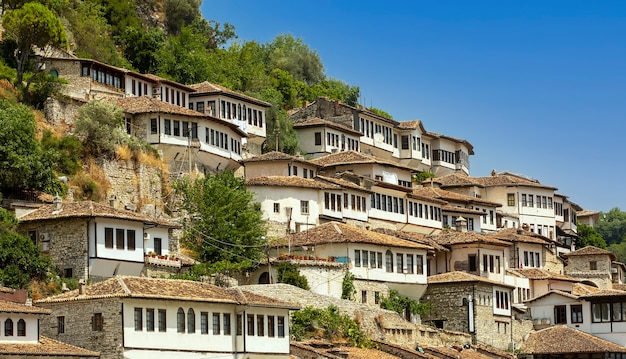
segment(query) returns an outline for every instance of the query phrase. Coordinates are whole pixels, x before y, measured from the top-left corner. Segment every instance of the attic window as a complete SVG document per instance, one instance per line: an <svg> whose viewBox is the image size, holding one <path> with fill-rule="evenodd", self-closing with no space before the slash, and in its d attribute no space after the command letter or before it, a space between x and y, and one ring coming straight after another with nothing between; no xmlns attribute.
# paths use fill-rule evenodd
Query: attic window
<svg viewBox="0 0 626 359"><path fill-rule="evenodd" d="M589 269L592 270L597 270L597 261L590 261L589 264Z"/></svg>
<svg viewBox="0 0 626 359"><path fill-rule="evenodd" d="M94 313L94 314L92 318L92 331L103 331L103 317L102 313Z"/></svg>

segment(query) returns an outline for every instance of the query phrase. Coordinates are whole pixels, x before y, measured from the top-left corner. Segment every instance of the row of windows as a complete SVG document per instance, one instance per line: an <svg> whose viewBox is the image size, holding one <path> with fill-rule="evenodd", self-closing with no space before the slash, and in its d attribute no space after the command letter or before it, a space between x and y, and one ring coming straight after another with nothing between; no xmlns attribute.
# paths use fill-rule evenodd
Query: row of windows
<svg viewBox="0 0 626 359"><path fill-rule="evenodd" d="M203 102L197 102L195 103L196 107L196 111L202 113L207 113L211 116L216 116L216 103L213 99L213 101L207 101L207 110L209 111L205 111L205 103ZM193 110L194 108L194 103L190 101L189 105L189 109Z"/></svg>
<svg viewBox="0 0 626 359"><path fill-rule="evenodd" d="M423 274L423 256L421 255L406 254L406 265L405 267L404 254L400 253L396 253L396 273ZM385 258L386 272L394 272L394 261L393 254L388 250L385 254ZM414 257L416 266L414 267Z"/></svg>
<svg viewBox="0 0 626 359"><path fill-rule="evenodd" d="M494 297L496 308L499 309L508 310L510 307L509 296L509 292L496 290L495 293L495 299Z"/></svg>
<svg viewBox="0 0 626 359"><path fill-rule="evenodd" d="M12 319L9 318L5 320L4 325L4 336L6 337L13 336L14 334L14 323ZM19 319L17 323L17 336L26 336L26 323L24 319Z"/></svg>
<svg viewBox="0 0 626 359"><path fill-rule="evenodd" d="M301 200L300 203L300 213L303 214L309 214L309 201L307 200ZM274 204L273 202L273 212L276 213L280 213L280 204L279 202L275 202Z"/></svg>
<svg viewBox="0 0 626 359"><path fill-rule="evenodd" d="M497 255L491 255L483 254L482 263L482 269L484 272L497 273L501 273L501 257ZM474 272L478 271L478 258L476 254L468 254L468 269L470 272Z"/></svg>
<svg viewBox="0 0 626 359"><path fill-rule="evenodd" d="M489 210L489 224L494 224L494 212L493 210ZM482 216L482 222L483 224L487 224L487 214L486 216L487 211L486 209L482 209L482 211L486 214Z"/></svg>
<svg viewBox="0 0 626 359"><path fill-rule="evenodd" d="M115 75L111 73L99 69L95 69L91 70L88 66L83 66L81 74L83 76L87 76L92 75L92 80L120 89L123 88L121 78L119 75Z"/></svg>
<svg viewBox="0 0 626 359"><path fill-rule="evenodd" d="M601 302L597 303L592 303L592 322L622 322L626 321L626 302Z"/></svg>
<svg viewBox="0 0 626 359"><path fill-rule="evenodd" d="M367 208L366 207L366 197L353 194L349 195L348 193L343 194L344 201L343 199L344 208L347 209L351 208L352 211L366 212Z"/></svg>
<svg viewBox="0 0 626 359"><path fill-rule="evenodd" d="M206 128L205 140L207 144L221 148L225 150L229 150L229 138L228 134L222 132L217 130ZM231 137L230 140L230 147L231 151L241 155L241 142Z"/></svg>
<svg viewBox="0 0 626 359"><path fill-rule="evenodd" d="M333 211L337 211L341 210L342 195L333 193L324 192L324 203L325 209L331 210Z"/></svg>
<svg viewBox="0 0 626 359"><path fill-rule="evenodd" d="M249 125L252 125L263 128L263 111L258 110L250 108L245 105L234 103L228 102L230 101L221 100L220 105L220 118L225 119L238 119L243 121L247 121Z"/></svg>
<svg viewBox="0 0 626 359"><path fill-rule="evenodd" d="M371 208L373 208L384 211L389 212L404 214L404 199L397 197L383 194L375 193L371 193Z"/></svg>
<svg viewBox="0 0 626 359"><path fill-rule="evenodd" d="M357 267L371 268L373 269L378 268L382 268L383 263L382 262L382 252L369 251L363 250L354 250L354 266Z"/></svg>
<svg viewBox="0 0 626 359"><path fill-rule="evenodd" d="M441 150L433 150L433 160L436 161L441 161L453 164L457 163L456 162L456 157L455 153L449 151L443 150L439 149Z"/></svg>
<svg viewBox="0 0 626 359"><path fill-rule="evenodd" d="M114 248L114 242L115 244L115 249L119 249L123 250L125 249L134 251L136 248L136 230L117 228L105 227L105 248Z"/></svg>
<svg viewBox="0 0 626 359"><path fill-rule="evenodd" d="M422 143L422 158L426 159L430 159L430 145L428 144Z"/></svg>
<svg viewBox="0 0 626 359"><path fill-rule="evenodd" d="M527 251L523 251L523 266L526 267L541 267L540 253L539 252Z"/></svg>
<svg viewBox="0 0 626 359"><path fill-rule="evenodd" d="M441 212L441 208L430 205L420 203L411 201L409 201L408 204L409 215L415 217L434 220L441 221L442 217ZM444 220L446 220L448 216L443 216Z"/></svg>
<svg viewBox="0 0 626 359"><path fill-rule="evenodd" d="M553 209L553 199L552 197L536 195L536 208ZM535 207L534 200L534 195L530 194L522 194L522 199L521 199L523 207Z"/></svg>
<svg viewBox="0 0 626 359"><path fill-rule="evenodd" d="M559 305L554 307L554 324L567 324L567 310L566 305ZM583 323L583 312L582 305L570 305L570 310L571 322L572 324L577 323Z"/></svg>
<svg viewBox="0 0 626 359"><path fill-rule="evenodd" d="M160 99L165 102L175 105L179 106L186 107L186 94L176 89L164 87L163 89L165 94L161 93Z"/></svg>
<svg viewBox="0 0 626 359"><path fill-rule="evenodd" d="M302 174L303 178L314 178L315 176L315 171L311 169L302 168ZM289 175L298 176L299 174L299 168L296 166L288 165L288 173Z"/></svg>
<svg viewBox="0 0 626 359"><path fill-rule="evenodd" d="M375 134L383 134L383 142L387 144L394 144L394 147L397 147L397 135L393 133L392 128L388 126L382 125L366 119L360 117L361 132L363 132L365 136L374 139Z"/></svg>
<svg viewBox="0 0 626 359"><path fill-rule="evenodd" d="M183 137L190 137L194 139L198 139L198 124L195 122L182 121L176 120L164 119L164 135L171 135ZM151 134L158 134L157 120L156 118L151 120Z"/></svg>

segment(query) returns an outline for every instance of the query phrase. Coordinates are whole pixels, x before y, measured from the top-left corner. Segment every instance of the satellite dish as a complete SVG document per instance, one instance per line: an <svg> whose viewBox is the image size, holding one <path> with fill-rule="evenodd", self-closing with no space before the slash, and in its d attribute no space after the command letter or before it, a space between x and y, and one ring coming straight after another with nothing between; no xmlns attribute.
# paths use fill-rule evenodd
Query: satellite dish
<svg viewBox="0 0 626 359"><path fill-rule="evenodd" d="M381 133L375 133L374 136L374 140L378 142L383 142L384 140L384 135Z"/></svg>

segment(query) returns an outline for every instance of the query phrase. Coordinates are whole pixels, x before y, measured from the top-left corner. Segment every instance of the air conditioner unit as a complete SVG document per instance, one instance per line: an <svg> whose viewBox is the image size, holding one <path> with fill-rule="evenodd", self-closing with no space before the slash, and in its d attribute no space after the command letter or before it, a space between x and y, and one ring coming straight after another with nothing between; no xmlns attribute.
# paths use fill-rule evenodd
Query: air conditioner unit
<svg viewBox="0 0 626 359"><path fill-rule="evenodd" d="M49 242L50 238L48 233L39 233L39 237L38 238L39 242Z"/></svg>
<svg viewBox="0 0 626 359"><path fill-rule="evenodd" d="M49 252L49 243L51 242L47 241L46 242L42 242L40 243L40 247L41 251L47 252L48 250Z"/></svg>

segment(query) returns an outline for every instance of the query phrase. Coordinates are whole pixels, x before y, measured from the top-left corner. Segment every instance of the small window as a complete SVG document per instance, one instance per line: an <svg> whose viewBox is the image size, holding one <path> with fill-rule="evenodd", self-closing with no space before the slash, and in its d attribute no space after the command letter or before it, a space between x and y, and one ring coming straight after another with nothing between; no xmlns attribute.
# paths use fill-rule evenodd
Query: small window
<svg viewBox="0 0 626 359"><path fill-rule="evenodd" d="M4 323L4 335L7 336L13 336L14 331L13 326L13 320L9 318L10 319L6 319Z"/></svg>
<svg viewBox="0 0 626 359"><path fill-rule="evenodd" d="M268 315L267 319L268 325L267 329L268 333L268 337L275 337L275 317L276 316Z"/></svg>
<svg viewBox="0 0 626 359"><path fill-rule="evenodd" d="M24 319L20 319L17 324L17 336L26 336L26 323Z"/></svg>
<svg viewBox="0 0 626 359"><path fill-rule="evenodd" d="M201 317L201 334L208 334L208 312L201 312L200 319Z"/></svg>
<svg viewBox="0 0 626 359"><path fill-rule="evenodd" d="M178 308L177 313L177 332L180 333L185 333L185 314L183 309L182 308Z"/></svg>
<svg viewBox="0 0 626 359"><path fill-rule="evenodd" d="M566 306L564 305L559 305L554 307L554 323L557 324L567 324L566 310Z"/></svg>
<svg viewBox="0 0 626 359"><path fill-rule="evenodd" d="M103 317L102 313L94 313L93 317L92 318L92 331L102 331L103 329Z"/></svg>
<svg viewBox="0 0 626 359"><path fill-rule="evenodd" d="M283 316L278 316L277 318L277 322L278 324L277 329L278 337L285 337L285 317Z"/></svg>
<svg viewBox="0 0 626 359"><path fill-rule="evenodd" d="M301 200L301 214L309 214L309 201L307 200Z"/></svg>
<svg viewBox="0 0 626 359"><path fill-rule="evenodd" d="M387 252L386 250L385 257L386 271L389 272L393 272L393 256L392 252L388 250Z"/></svg>
<svg viewBox="0 0 626 359"><path fill-rule="evenodd" d="M142 331L143 329L143 317L142 319L143 313L143 308L134 308L134 319L135 331Z"/></svg>
<svg viewBox="0 0 626 359"><path fill-rule="evenodd" d="M254 336L254 328L255 330L254 321L254 315L252 314L247 314L246 325L247 323L247 335L250 336Z"/></svg>
<svg viewBox="0 0 626 359"><path fill-rule="evenodd" d="M57 334L61 334L65 333L65 316L57 316Z"/></svg>
<svg viewBox="0 0 626 359"><path fill-rule="evenodd" d="M157 134L158 132L157 124L157 120L156 118L152 118L150 121L150 124L151 134Z"/></svg>
<svg viewBox="0 0 626 359"><path fill-rule="evenodd" d="M376 291L374 293L374 300L375 304L379 304L380 302L380 292Z"/></svg>
<svg viewBox="0 0 626 359"><path fill-rule="evenodd" d="M105 228L105 248L113 248L113 228L107 228L109 227Z"/></svg>
<svg viewBox="0 0 626 359"><path fill-rule="evenodd" d="M226 335L231 335L231 314L229 313L223 313L223 334Z"/></svg>
<svg viewBox="0 0 626 359"><path fill-rule="evenodd" d="M120 228L116 229L116 249L124 249L125 245L125 233L124 229L118 229Z"/></svg>
<svg viewBox="0 0 626 359"><path fill-rule="evenodd" d="M590 261L589 264L589 269L592 270L597 270L597 261Z"/></svg>
<svg viewBox="0 0 626 359"><path fill-rule="evenodd" d="M146 330L149 332L154 332L155 328L155 314L154 309L150 308L146 308Z"/></svg>
<svg viewBox="0 0 626 359"><path fill-rule="evenodd" d="M215 335L219 335L220 333L220 313L213 313L212 318L212 322L213 334Z"/></svg>
<svg viewBox="0 0 626 359"><path fill-rule="evenodd" d="M515 194L513 193L508 193L507 196L507 205L510 206L515 206Z"/></svg>
<svg viewBox="0 0 626 359"><path fill-rule="evenodd" d="M356 267L360 267L361 265L361 251L359 250L354 250L354 266Z"/></svg>
<svg viewBox="0 0 626 359"><path fill-rule="evenodd" d="M134 230L127 230L127 249L130 250L134 251L136 248L136 231Z"/></svg>
<svg viewBox="0 0 626 359"><path fill-rule="evenodd" d="M468 255L468 268L470 272L474 272L477 271L477 257L475 254L472 254Z"/></svg>
<svg viewBox="0 0 626 359"><path fill-rule="evenodd" d="M367 291L363 290L361 292L361 302L363 303L367 303Z"/></svg>
<svg viewBox="0 0 626 359"><path fill-rule="evenodd" d="M257 336L264 336L265 334L265 320L264 315L261 315L257 314Z"/></svg>
<svg viewBox="0 0 626 359"><path fill-rule="evenodd" d="M241 314L237 314L236 317L236 335L239 336L243 335L243 315Z"/></svg>
<svg viewBox="0 0 626 359"><path fill-rule="evenodd" d="M159 332L166 332L167 325L166 318L166 310L164 309L159 309L158 312L158 324Z"/></svg>
<svg viewBox="0 0 626 359"><path fill-rule="evenodd" d="M582 305L572 305L570 306L571 310L571 323L583 323L583 318Z"/></svg>
<svg viewBox="0 0 626 359"><path fill-rule="evenodd" d="M320 146L322 143L322 139L321 141L322 135L321 137L321 132L315 132L314 134L314 138L315 144L316 146Z"/></svg>
<svg viewBox="0 0 626 359"><path fill-rule="evenodd" d="M275 213L279 213L280 211L280 203L276 202L274 203L273 204L273 212Z"/></svg>
<svg viewBox="0 0 626 359"><path fill-rule="evenodd" d="M190 333L195 333L196 329L195 328L195 311L191 308L190 308L187 313L187 332Z"/></svg>

